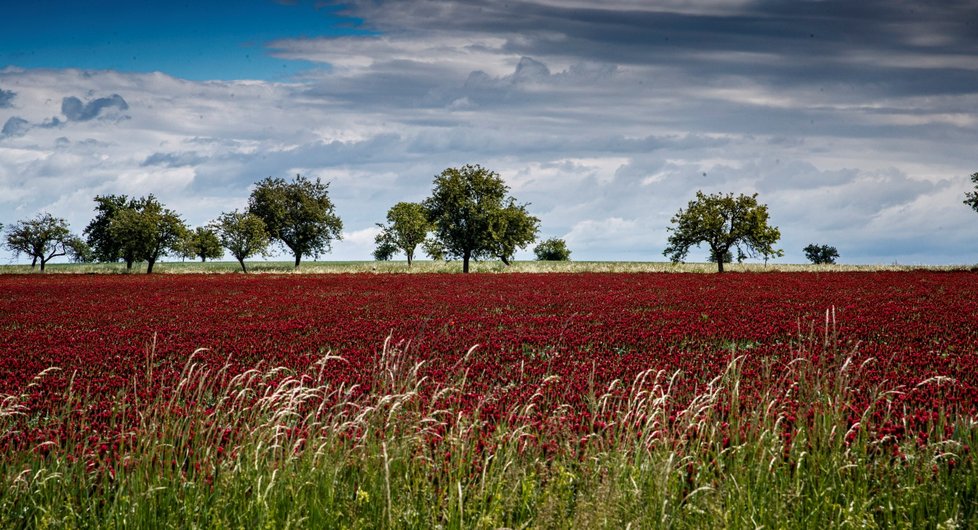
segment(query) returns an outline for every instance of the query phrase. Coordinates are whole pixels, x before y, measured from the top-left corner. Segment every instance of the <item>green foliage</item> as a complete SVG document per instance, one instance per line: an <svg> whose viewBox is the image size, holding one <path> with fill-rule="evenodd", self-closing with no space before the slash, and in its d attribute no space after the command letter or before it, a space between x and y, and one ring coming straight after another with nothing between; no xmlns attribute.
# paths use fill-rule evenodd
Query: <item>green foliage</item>
<svg viewBox="0 0 978 530"><path fill-rule="evenodd" d="M71 261L75 263L91 263L95 261L94 253L85 240L77 236L72 236L66 243L66 247L68 252L68 256Z"/></svg>
<svg viewBox="0 0 978 530"><path fill-rule="evenodd" d="M375 239L376 248L373 252L374 259L378 261L390 261L400 249L396 246L388 233L385 231L377 235Z"/></svg>
<svg viewBox="0 0 978 530"><path fill-rule="evenodd" d="M270 240L265 224L259 217L251 213L235 211L223 213L212 225L220 240L220 245L229 250L241 266L243 272L247 273L247 268L244 260L250 257L265 253Z"/></svg>
<svg viewBox="0 0 978 530"><path fill-rule="evenodd" d="M710 254L716 261L719 272L723 272L723 266L728 257L732 257L731 250L736 249L738 260L759 255L766 258L783 255L783 251L774 248L781 235L777 227L768 226L768 206L757 204L756 195L711 194L707 195L698 190L695 200L689 202L685 210L681 209L671 220L673 225L667 229L672 233L667 240L669 244L663 253L675 263L683 261L691 248L705 243L709 246Z"/></svg>
<svg viewBox="0 0 978 530"><path fill-rule="evenodd" d="M25 254L32 258L32 269L39 260L41 272L45 270L46 263L53 258L67 255L76 238L71 234L66 221L61 218L56 218L47 213L40 213L35 218L20 221L9 227L5 237L6 247L16 255Z"/></svg>
<svg viewBox="0 0 978 530"><path fill-rule="evenodd" d="M718 263L721 261L724 263L731 263L734 261L734 257L733 253L729 249L722 257L722 259L716 255L714 250L711 248L707 261L710 263ZM746 256L739 252L736 258L738 263L743 262Z"/></svg>
<svg viewBox="0 0 978 530"><path fill-rule="evenodd" d="M421 204L405 202L398 202L387 213L387 225L380 224L376 225L382 230L374 239L377 247L374 253L375 259L382 261L389 260L398 251L403 252L406 256L409 268L411 266L417 246L423 243L431 227L428 221L425 208Z"/></svg>
<svg viewBox="0 0 978 530"><path fill-rule="evenodd" d="M539 228L540 219L527 213L526 205L517 205L514 199L510 198L508 204L493 217L490 230L491 236L491 253L508 266L517 249L524 248L535 241Z"/></svg>
<svg viewBox="0 0 978 530"><path fill-rule="evenodd" d="M963 202L977 212L978 212L978 172L972 174L970 178L975 187L974 191L970 192L966 192L965 197L966 197Z"/></svg>
<svg viewBox="0 0 978 530"><path fill-rule="evenodd" d="M433 237L428 237L423 241L421 245L426 255L428 255L432 260L439 261L444 261L446 258L446 253L444 245L437 239Z"/></svg>
<svg viewBox="0 0 978 530"><path fill-rule="evenodd" d="M524 205L517 205L513 197L506 197L509 189L498 174L478 165L466 165L459 168L448 168L435 178L432 195L423 203L437 239L443 246L447 257L461 258L463 262L463 272L468 272L470 259L476 260L487 257L496 257L508 263L516 249L524 247L535 239L539 220L528 214Z"/></svg>
<svg viewBox="0 0 978 530"><path fill-rule="evenodd" d="M112 219L118 211L126 209L139 209L142 205L141 201L124 195L102 195L94 197L96 215L82 232L86 235L87 244L91 247L95 260L102 262L116 262L123 259L129 268L135 259L131 254L127 255L123 251L121 242L113 238L110 229Z"/></svg>
<svg viewBox="0 0 978 530"><path fill-rule="evenodd" d="M534 252L538 261L570 261L571 251L567 248L566 243L563 239L557 238L551 238L541 242L534 248Z"/></svg>
<svg viewBox="0 0 978 530"><path fill-rule="evenodd" d="M108 232L111 239L117 242L123 256L129 256L135 261L147 261L147 273L151 273L157 260L168 252L180 248L181 241L186 239L188 230L179 215L163 206L153 195L137 200L137 207L120 209L112 216ZM127 257L127 270L131 269L131 263Z"/></svg>
<svg viewBox="0 0 978 530"><path fill-rule="evenodd" d="M188 231L185 238L178 245L177 252L191 258L200 258L203 263L208 259L218 259L224 256L224 252L221 243L215 230L209 227L198 227L192 231Z"/></svg>
<svg viewBox="0 0 978 530"><path fill-rule="evenodd" d="M328 195L328 183L322 183L320 179L310 180L298 174L292 182L288 182L283 179L269 177L257 183L249 199L249 212L261 218L271 238L278 241L293 252L296 270L303 256L308 255L315 257L330 250L332 241L342 239L342 221L335 213L335 208Z"/></svg>
<svg viewBox="0 0 978 530"><path fill-rule="evenodd" d="M839 256L837 249L835 247L827 245L818 245L813 243L806 246L803 250L808 260L814 264L834 264Z"/></svg>

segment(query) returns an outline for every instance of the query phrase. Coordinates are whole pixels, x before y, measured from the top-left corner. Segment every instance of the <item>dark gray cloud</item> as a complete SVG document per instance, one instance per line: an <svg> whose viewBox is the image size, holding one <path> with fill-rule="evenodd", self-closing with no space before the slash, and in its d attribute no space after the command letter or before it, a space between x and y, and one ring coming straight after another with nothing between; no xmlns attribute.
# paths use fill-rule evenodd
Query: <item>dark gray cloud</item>
<svg viewBox="0 0 978 530"><path fill-rule="evenodd" d="M10 137L21 136L25 134L30 130L31 126L29 122L22 118L14 116L7 120L0 131L0 137Z"/></svg>
<svg viewBox="0 0 978 530"><path fill-rule="evenodd" d="M44 120L41 124L37 125L42 128L56 128L65 124L57 117L52 117L52 118Z"/></svg>
<svg viewBox="0 0 978 530"><path fill-rule="evenodd" d="M701 2L702 9L692 12L662 3L624 2L583 3L536 1L485 2L478 0L459 0L451 2L407 2L364 0L343 3L349 13L385 35L441 34L447 32L498 35L505 39L502 51L532 57L562 57L606 63L677 68L708 83L729 76L749 76L771 86L859 87L861 94L961 94L975 91L975 61L978 51L978 12L970 0L921 4L913 1L871 0L862 1L832 0L785 2L779 0L727 3L727 9Z"/></svg>
<svg viewBox="0 0 978 530"><path fill-rule="evenodd" d="M126 101L118 94L113 94L108 97L97 98L84 104L79 98L72 96L63 98L62 102L61 111L69 121L86 121L94 119L100 116L103 111L114 109L118 111L127 111L129 107Z"/></svg>
<svg viewBox="0 0 978 530"><path fill-rule="evenodd" d="M16 93L12 91L0 88L0 108L8 108L12 107L12 102L16 95Z"/></svg>

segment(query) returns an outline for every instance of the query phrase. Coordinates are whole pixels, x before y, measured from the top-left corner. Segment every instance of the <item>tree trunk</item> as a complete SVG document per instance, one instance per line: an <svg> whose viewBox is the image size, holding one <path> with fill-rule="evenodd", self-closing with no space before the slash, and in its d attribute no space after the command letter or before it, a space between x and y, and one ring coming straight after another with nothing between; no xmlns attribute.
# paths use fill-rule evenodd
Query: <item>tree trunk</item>
<svg viewBox="0 0 978 530"><path fill-rule="evenodd" d="M718 273L723 273L724 271L724 266L723 256L719 256L717 260L718 269Z"/></svg>
<svg viewBox="0 0 978 530"><path fill-rule="evenodd" d="M153 272L153 268L155 264L156 259L148 259L147 262L147 274L151 274Z"/></svg>
<svg viewBox="0 0 978 530"><path fill-rule="evenodd" d="M471 251L470 250L466 250L463 254L463 273L468 273L469 271L469 263L471 255Z"/></svg>
<svg viewBox="0 0 978 530"><path fill-rule="evenodd" d="M247 274L247 269L243 258L239 258L238 260L242 268L243 272L243 273Z"/></svg>
<svg viewBox="0 0 978 530"><path fill-rule="evenodd" d="M301 256L300 252L295 254L294 270L298 270L300 266Z"/></svg>
<svg viewBox="0 0 978 530"><path fill-rule="evenodd" d="M413 251L407 251L406 250L407 262L409 269L412 265L413 259Z"/></svg>
<svg viewBox="0 0 978 530"><path fill-rule="evenodd" d="M43 272L45 271L45 267L46 261L44 258L41 258L40 263L40 272L44 273ZM35 262L37 260L36 256L35 258Z"/></svg>
<svg viewBox="0 0 978 530"><path fill-rule="evenodd" d="M126 271L127 273L131 272L134 260L130 259L126 259Z"/></svg>
<svg viewBox="0 0 978 530"><path fill-rule="evenodd" d="M203 256L202 254L201 258L201 262L204 263L206 262L206 256Z"/></svg>
<svg viewBox="0 0 978 530"><path fill-rule="evenodd" d="M510 261L508 260L506 256L500 256L500 258L503 264L508 267L511 265Z"/></svg>
<svg viewBox="0 0 978 530"><path fill-rule="evenodd" d="M32 270L33 269L35 268L38 260L38 257L35 255L33 258L31 266ZM42 263L42 271L43 269L43 261Z"/></svg>

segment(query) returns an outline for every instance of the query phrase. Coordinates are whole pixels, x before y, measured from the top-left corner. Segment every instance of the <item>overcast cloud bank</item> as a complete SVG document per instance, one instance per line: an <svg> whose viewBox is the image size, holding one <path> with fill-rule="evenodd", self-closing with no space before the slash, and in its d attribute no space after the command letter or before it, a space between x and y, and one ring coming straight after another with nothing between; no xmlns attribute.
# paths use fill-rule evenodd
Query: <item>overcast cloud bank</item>
<svg viewBox="0 0 978 530"><path fill-rule="evenodd" d="M564 237L578 260L662 260L670 217L698 191L758 193L782 233L783 262L804 262L801 248L813 242L835 245L846 263L970 263L978 261L978 216L961 203L975 167L978 136L978 14L965 2L945 2L922 11L912 2L697 2L658 2L653 10L644 2L363 2L346 5L375 35L283 40L267 44L270 54L322 65L284 83L255 80L192 82L162 74L6 68L0 74L0 222L9 223L43 210L65 217L78 232L92 216L92 197L101 193L154 194L196 226L225 211L245 206L252 183L267 176L289 177L298 173L331 181L330 191L347 231L329 259L370 259L374 226L397 200L420 200L430 192L432 177L446 167L475 162L497 171L541 221L541 237Z"/></svg>

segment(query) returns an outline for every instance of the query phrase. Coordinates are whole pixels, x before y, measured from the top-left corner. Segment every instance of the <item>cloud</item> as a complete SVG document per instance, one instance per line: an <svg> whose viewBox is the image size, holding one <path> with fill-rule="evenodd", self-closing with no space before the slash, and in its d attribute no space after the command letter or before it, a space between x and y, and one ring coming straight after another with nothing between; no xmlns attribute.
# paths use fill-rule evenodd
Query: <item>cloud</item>
<svg viewBox="0 0 978 530"><path fill-rule="evenodd" d="M13 99L16 95L16 93L12 91L0 88L0 109L7 108L11 108Z"/></svg>
<svg viewBox="0 0 978 530"><path fill-rule="evenodd" d="M199 165L206 161L206 158L199 155L193 151L188 152L172 153L164 153L156 152L147 157L141 164L141 166L160 166L171 167L192 166Z"/></svg>
<svg viewBox="0 0 978 530"><path fill-rule="evenodd" d="M87 121L99 117L103 111L115 109L118 111L127 111L129 107L126 101L118 94L113 94L110 96L95 99L83 104L80 99L72 96L66 97L62 100L61 111L70 121Z"/></svg>
<svg viewBox="0 0 978 530"><path fill-rule="evenodd" d="M759 194L783 234L784 261L805 261L800 249L810 242L833 244L847 262L973 262L978 220L961 202L974 166L973 148L978 140L978 53L965 3L948 2L919 12L911 2L775 2L771 0L728 2L559 1L555 0L407 2L345 1L342 9L362 21L369 35L282 39L268 45L274 55L318 64L286 82L254 81L192 82L165 75L67 70L0 70L0 86L17 88L17 119L0 142L0 210L13 216L56 207L77 227L91 218L91 198L100 193L154 193L194 224L204 224L222 211L244 207L253 182L268 176L291 178L296 172L326 180L348 236L335 244L330 259L370 259L374 226L394 202L420 200L430 193L433 176L448 167L477 162L501 173L515 196L542 220L542 234L567 238L576 258L662 260L670 218L699 191Z"/></svg>
<svg viewBox="0 0 978 530"><path fill-rule="evenodd" d="M21 136L25 135L31 127L29 122L25 119L14 116L7 120L0 131L0 137Z"/></svg>

